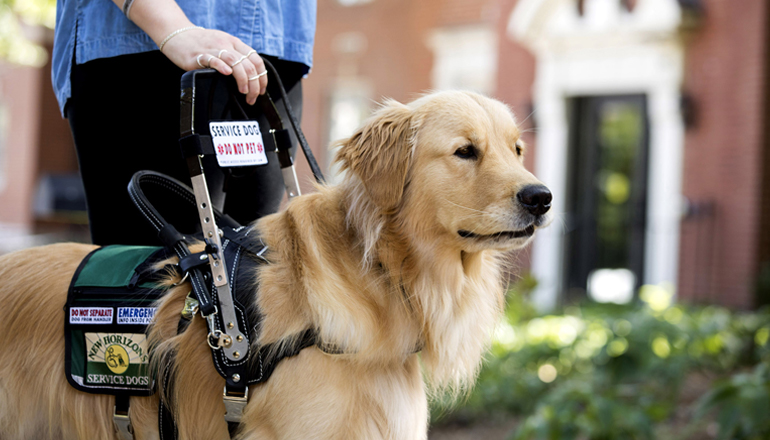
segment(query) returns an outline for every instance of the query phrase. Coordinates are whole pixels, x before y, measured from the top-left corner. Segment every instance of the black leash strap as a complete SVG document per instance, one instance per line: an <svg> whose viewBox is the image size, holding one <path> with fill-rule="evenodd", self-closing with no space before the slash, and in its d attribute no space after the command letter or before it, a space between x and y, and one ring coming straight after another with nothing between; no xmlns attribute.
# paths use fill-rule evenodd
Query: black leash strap
<svg viewBox="0 0 770 440"><path fill-rule="evenodd" d="M284 106L289 117L290 122L293 128L305 156L317 182L324 183L323 175L319 166L300 127L292 108L283 84L277 71L273 65L267 60L263 58L266 68L271 72L272 76L270 80L274 81L278 84Z"/></svg>

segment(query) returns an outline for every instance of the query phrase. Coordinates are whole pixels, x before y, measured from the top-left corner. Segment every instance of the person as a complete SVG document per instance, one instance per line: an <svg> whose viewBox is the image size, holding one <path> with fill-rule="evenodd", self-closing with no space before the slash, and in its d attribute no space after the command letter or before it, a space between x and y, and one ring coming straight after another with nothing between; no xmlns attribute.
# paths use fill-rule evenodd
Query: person
<svg viewBox="0 0 770 440"><path fill-rule="evenodd" d="M180 78L185 71L207 67L234 78L247 103L253 105L259 95L267 92L275 99L281 97L274 81L268 81L263 56L275 66L288 93L288 100L299 118L302 110L302 79L311 68L316 9L315 0L278 0L267 2L255 0L161 0L58 0L53 55L52 79L62 115L68 119L73 136L86 198L92 242L99 245L118 244L147 245L159 244L155 232L132 204L126 189L132 175L139 170L158 171L189 184L189 174L179 148ZM274 152L268 154L268 164L234 178L229 174L212 177L207 164L207 179L217 205L243 225L277 209L283 196L283 183L277 159ZM258 119L263 134L270 129L261 115ZM275 102L283 119L287 121L284 106Z"/></svg>

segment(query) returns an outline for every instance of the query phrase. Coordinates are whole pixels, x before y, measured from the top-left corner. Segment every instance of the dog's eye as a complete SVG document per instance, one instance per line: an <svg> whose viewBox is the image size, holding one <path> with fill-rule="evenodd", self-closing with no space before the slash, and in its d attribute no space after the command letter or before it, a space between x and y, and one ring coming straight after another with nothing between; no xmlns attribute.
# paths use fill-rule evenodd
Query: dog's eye
<svg viewBox="0 0 770 440"><path fill-rule="evenodd" d="M515 145L516 150L516 154L519 156L523 155L522 154L522 148L520 143L518 141Z"/></svg>
<svg viewBox="0 0 770 440"><path fill-rule="evenodd" d="M475 147L471 144L470 144L457 149L454 153L454 155L459 157L463 159L476 159L477 157L476 151Z"/></svg>

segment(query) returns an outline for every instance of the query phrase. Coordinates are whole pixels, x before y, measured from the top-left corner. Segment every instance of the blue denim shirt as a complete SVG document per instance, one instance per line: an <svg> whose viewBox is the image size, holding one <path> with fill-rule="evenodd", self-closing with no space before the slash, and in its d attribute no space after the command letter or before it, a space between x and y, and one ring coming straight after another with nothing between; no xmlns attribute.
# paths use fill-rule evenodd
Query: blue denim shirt
<svg viewBox="0 0 770 440"><path fill-rule="evenodd" d="M179 5L193 24L204 27L221 30L237 37L260 53L266 54L312 66L312 52L316 19L316 0L178 0ZM137 26L126 18L115 4L109 0L57 0L55 38L52 59L52 78L54 90L63 115L65 105L71 94L70 78L74 51L76 64L82 64L94 59L145 52L158 49L152 39Z"/></svg>

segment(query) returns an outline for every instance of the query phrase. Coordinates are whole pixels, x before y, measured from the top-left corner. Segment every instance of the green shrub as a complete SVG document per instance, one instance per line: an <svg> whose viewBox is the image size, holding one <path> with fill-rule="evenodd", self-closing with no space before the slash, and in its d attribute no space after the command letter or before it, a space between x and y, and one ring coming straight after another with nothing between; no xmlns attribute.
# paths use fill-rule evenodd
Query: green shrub
<svg viewBox="0 0 770 440"><path fill-rule="evenodd" d="M656 439L655 428L669 419L676 408L681 385L689 375L699 372L720 376L765 360L770 366L770 314L765 311L738 314L719 307L689 307L671 303L671 294L663 287L643 286L637 303L626 305L585 303L565 308L560 315L537 316L527 300L528 293L534 286L532 279L526 278L509 292L505 318L496 332L491 350L485 362L473 393L461 407L453 408L441 403L434 405L433 416L438 423L455 421L472 422L495 417L524 417L514 439ZM716 387L733 391L712 392L713 397L700 403L699 416L718 411L721 432L729 432L725 438L755 438L741 434L766 435L764 419L753 420L750 412L729 413L738 404L724 399L735 398L750 406L764 402L746 389L756 386L760 372L755 372L751 379L734 377ZM770 395L765 385L763 396Z"/></svg>
<svg viewBox="0 0 770 440"><path fill-rule="evenodd" d="M760 363L752 371L745 373L738 373L728 378L716 382L714 387L700 399L697 405L694 418L696 422L702 420L708 415L714 415L719 427L717 440L758 440L770 438L770 381L770 366L765 363Z"/></svg>

